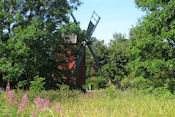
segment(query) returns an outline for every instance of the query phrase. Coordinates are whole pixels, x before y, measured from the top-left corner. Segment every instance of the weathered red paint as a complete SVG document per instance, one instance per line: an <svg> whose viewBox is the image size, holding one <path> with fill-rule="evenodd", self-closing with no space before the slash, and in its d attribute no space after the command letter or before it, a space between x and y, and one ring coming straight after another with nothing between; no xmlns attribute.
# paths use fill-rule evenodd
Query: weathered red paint
<svg viewBox="0 0 175 117"><path fill-rule="evenodd" d="M79 66L78 69L77 76L79 77L77 78L72 77L71 79L75 85L80 86L84 85L85 83L86 76L85 75L86 70L85 59L85 53L84 56L83 56ZM63 59L67 62L64 64L62 64L58 66L58 70L70 70L72 74L74 73L75 69L76 68L78 68L73 64L75 64L75 60L76 58L72 56L73 57L69 57L69 58L64 55L64 53L59 53L58 55L58 59L55 61L57 62L59 61L59 57L63 57ZM69 54L73 53L71 51L71 45L70 48L67 49L67 54L71 55ZM66 76L64 77L64 76L60 78L66 80L67 78Z"/></svg>

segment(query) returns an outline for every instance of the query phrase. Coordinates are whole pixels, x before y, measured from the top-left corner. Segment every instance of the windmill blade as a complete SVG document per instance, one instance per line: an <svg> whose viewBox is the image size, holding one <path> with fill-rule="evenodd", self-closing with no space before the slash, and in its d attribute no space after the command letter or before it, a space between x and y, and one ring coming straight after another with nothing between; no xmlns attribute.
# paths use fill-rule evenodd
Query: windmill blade
<svg viewBox="0 0 175 117"><path fill-rule="evenodd" d="M78 24L78 23L74 15L73 14L72 12L71 15L75 23Z"/></svg>
<svg viewBox="0 0 175 117"><path fill-rule="evenodd" d="M88 26L86 35L85 40L89 40L92 35L100 20L101 19L95 11L94 11L91 18Z"/></svg>
<svg viewBox="0 0 175 117"><path fill-rule="evenodd" d="M98 58L94 52L90 45L87 45L91 53L92 54L97 65L100 65L99 59Z"/></svg>
<svg viewBox="0 0 175 117"><path fill-rule="evenodd" d="M79 66L83 57L85 53L85 49L84 47L79 57L76 61L75 63L76 67L80 67Z"/></svg>
<svg viewBox="0 0 175 117"><path fill-rule="evenodd" d="M104 73L103 72L101 67L102 67L98 58L89 44L87 44L88 47L91 53L92 54L97 65L97 67L100 71L103 77L105 77Z"/></svg>
<svg viewBox="0 0 175 117"><path fill-rule="evenodd" d="M98 14L94 11L91 18L88 26L86 35L85 40L85 42L89 49L94 58L94 59L98 66L99 65L100 65L99 59L97 57L90 45L91 41L90 43L90 39L99 22L101 18L100 18Z"/></svg>

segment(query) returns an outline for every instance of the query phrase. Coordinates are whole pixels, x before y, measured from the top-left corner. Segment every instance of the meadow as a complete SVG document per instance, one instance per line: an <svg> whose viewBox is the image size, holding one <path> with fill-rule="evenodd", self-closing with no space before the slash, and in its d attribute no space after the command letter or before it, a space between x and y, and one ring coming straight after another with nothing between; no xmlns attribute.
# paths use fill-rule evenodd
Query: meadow
<svg viewBox="0 0 175 117"><path fill-rule="evenodd" d="M171 117L175 116L175 110L174 112L175 104L175 99L173 95L169 96L156 96L152 94L146 94L141 91L132 89L127 90L123 91L119 90L113 90L111 87L106 89L98 90L92 93L83 93L79 91L60 90L56 91L43 91L39 92L29 91L25 91L18 89L16 90L0 91L0 117L58 117Z"/></svg>

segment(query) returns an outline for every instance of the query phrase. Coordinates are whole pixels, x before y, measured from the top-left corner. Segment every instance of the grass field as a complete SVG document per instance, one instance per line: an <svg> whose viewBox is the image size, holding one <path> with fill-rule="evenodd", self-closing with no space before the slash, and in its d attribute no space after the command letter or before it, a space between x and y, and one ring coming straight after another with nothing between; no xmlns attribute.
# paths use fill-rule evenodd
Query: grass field
<svg viewBox="0 0 175 117"><path fill-rule="evenodd" d="M78 91L47 91L37 92L17 90L18 91L12 91L13 95L14 93L14 98L9 101L10 98L8 92L0 92L0 117L13 117L17 116L22 117L32 117L30 116L37 117L175 117L175 97L158 97L153 95L141 93L142 92L134 90L130 90L124 91L116 90L113 96L109 95L110 92L106 90L100 90L93 93L87 93L85 94ZM50 105L45 108L43 102L40 108L34 101L35 101L37 97L46 101L48 98L50 101ZM25 93L27 97L27 102L24 102ZM19 105L15 105L16 102ZM24 104L23 106L20 104Z"/></svg>

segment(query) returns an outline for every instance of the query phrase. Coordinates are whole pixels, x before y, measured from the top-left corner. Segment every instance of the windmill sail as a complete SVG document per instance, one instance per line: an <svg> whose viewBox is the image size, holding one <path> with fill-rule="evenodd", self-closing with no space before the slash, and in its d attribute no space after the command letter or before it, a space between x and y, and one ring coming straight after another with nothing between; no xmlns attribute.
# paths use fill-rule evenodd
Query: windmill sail
<svg viewBox="0 0 175 117"><path fill-rule="evenodd" d="M92 34L92 30L93 30L95 26L90 20L87 31L85 39L86 38L88 40L89 40Z"/></svg>
<svg viewBox="0 0 175 117"><path fill-rule="evenodd" d="M89 40L93 33L95 29L101 18L99 17L95 11L94 11L90 20L87 30L86 37L85 36L86 40Z"/></svg>

